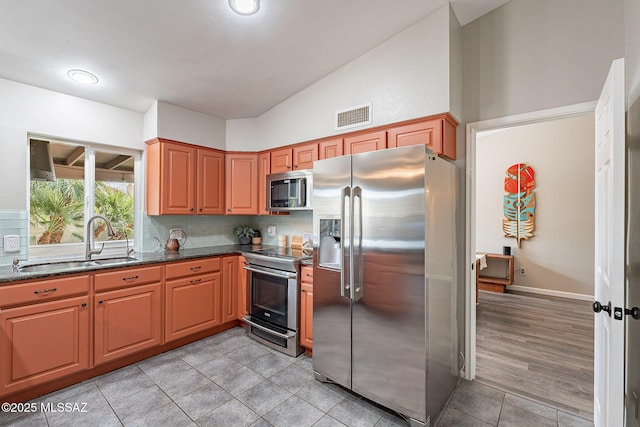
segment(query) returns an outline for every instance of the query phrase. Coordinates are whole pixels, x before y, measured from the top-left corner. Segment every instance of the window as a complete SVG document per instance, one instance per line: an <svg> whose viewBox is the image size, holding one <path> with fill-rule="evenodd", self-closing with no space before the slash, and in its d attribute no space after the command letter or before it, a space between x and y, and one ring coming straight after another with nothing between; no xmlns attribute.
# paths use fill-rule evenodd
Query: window
<svg viewBox="0 0 640 427"><path fill-rule="evenodd" d="M104 254L116 253L122 256L127 247L133 247L136 225L141 222L137 217L135 208L138 204L136 186L136 175L140 160L140 152L118 148L108 148L86 144L31 138L45 147L36 153L31 142L30 217L30 258L43 257L84 256L87 235L86 221L95 215L103 215L111 223L114 233L110 237L106 222L100 219L93 221L91 232L95 241L105 245ZM45 157L45 164L52 161L55 178L51 181L45 181L42 177L51 175L37 173L38 164L33 164L35 156Z"/></svg>

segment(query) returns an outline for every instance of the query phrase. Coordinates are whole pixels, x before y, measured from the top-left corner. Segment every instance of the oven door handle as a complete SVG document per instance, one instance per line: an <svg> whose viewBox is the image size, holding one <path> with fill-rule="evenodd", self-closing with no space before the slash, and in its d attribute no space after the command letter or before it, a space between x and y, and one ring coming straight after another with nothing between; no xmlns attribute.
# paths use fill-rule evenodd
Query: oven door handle
<svg viewBox="0 0 640 427"><path fill-rule="evenodd" d="M243 268L249 271L254 272L261 273L270 276L284 278L297 278L297 273L282 271L276 271L253 265L247 265L243 267Z"/></svg>
<svg viewBox="0 0 640 427"><path fill-rule="evenodd" d="M296 332L290 332L286 334L279 333L252 321L250 317L246 316L245 315L242 319L245 323L249 324L252 326L265 331L271 334L280 338L287 339L288 339L292 338L296 336Z"/></svg>

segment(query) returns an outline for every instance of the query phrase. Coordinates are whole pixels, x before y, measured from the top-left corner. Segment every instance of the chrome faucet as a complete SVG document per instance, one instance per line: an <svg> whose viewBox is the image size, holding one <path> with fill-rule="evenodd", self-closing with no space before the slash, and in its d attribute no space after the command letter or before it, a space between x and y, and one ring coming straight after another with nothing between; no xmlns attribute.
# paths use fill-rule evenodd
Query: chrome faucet
<svg viewBox="0 0 640 427"><path fill-rule="evenodd" d="M94 215L87 221L86 228L86 235L85 242L86 240L85 259L90 260L93 254L101 254L104 248L104 242L100 249L93 249L94 239L94 235L92 227L93 221L97 219L102 219L106 223L108 235L111 237L115 236L115 233L111 225L111 224L107 218L101 215Z"/></svg>

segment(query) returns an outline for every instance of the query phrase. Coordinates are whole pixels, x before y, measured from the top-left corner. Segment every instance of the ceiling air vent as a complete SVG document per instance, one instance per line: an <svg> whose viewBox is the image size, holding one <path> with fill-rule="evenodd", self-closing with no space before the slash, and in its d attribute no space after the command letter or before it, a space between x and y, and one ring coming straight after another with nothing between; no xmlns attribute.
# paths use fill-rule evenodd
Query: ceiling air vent
<svg viewBox="0 0 640 427"><path fill-rule="evenodd" d="M342 110L336 112L336 130L338 130L355 127L372 123L371 122L371 103L362 105Z"/></svg>

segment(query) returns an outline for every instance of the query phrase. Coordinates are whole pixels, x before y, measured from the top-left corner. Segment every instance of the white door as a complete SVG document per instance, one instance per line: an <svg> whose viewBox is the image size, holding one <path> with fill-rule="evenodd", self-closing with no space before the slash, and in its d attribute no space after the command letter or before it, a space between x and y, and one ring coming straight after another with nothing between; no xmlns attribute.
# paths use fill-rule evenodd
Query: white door
<svg viewBox="0 0 640 427"><path fill-rule="evenodd" d="M622 320L615 319L615 307L624 307L624 233L625 147L624 96L624 59L618 59L613 62L596 108L595 141L596 146L595 221L595 295L594 310L598 311L598 304L604 308L595 314L594 361L594 427L624 426L624 340L625 316L621 314Z"/></svg>

